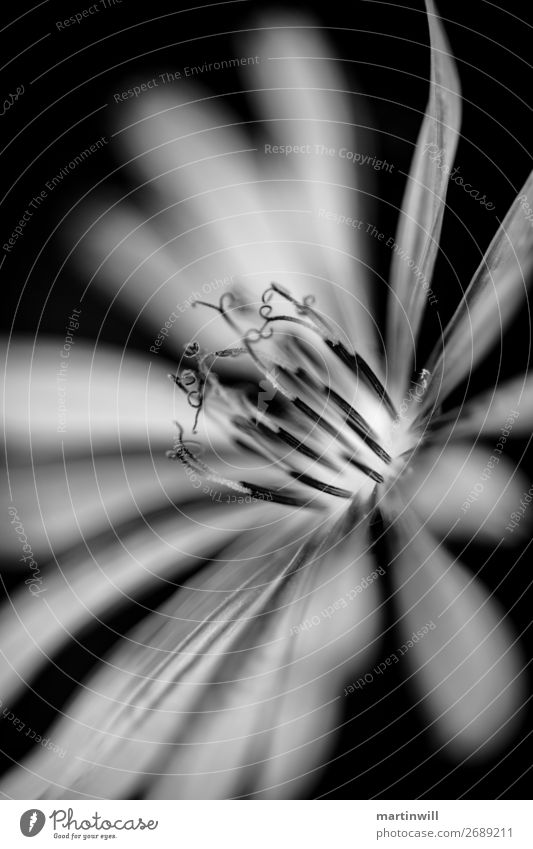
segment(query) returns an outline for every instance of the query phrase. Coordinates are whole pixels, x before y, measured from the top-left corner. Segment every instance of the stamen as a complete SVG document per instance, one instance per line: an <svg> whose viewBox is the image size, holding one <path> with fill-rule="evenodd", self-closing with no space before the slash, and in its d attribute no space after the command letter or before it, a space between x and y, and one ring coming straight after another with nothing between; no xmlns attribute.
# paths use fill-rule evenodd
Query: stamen
<svg viewBox="0 0 533 849"><path fill-rule="evenodd" d="M308 405L296 396L295 398L291 399L291 403L302 413L326 432L348 446L350 446L346 439L340 431L332 426L320 415Z"/></svg>
<svg viewBox="0 0 533 849"><path fill-rule="evenodd" d="M377 376L361 355L349 352L342 342L334 342L331 340L325 340L331 351L357 375L361 372L369 385L373 388L377 395L382 400L394 420L398 416L392 401L385 388Z"/></svg>
<svg viewBox="0 0 533 849"><path fill-rule="evenodd" d="M186 368L179 374L169 376L186 395L189 405L196 411L193 432L197 430L198 418L208 393L212 393L214 411L233 427L232 441L236 446L254 454L297 483L331 497L353 500L363 485L362 478L349 471L350 465L377 484L383 483L386 477L357 457L366 448L389 466L393 457L381 446L379 433L344 396L351 397L350 373L363 378L387 408L393 421L397 415L391 400L382 383L362 356L348 349L314 307L314 296L307 296L301 301L273 282L263 294L259 314L264 322L257 328L240 329L228 309L239 305L232 293L223 293L217 306L200 300L193 303L216 310L238 335L235 346L203 353L196 339L185 348L184 356L195 360L194 368ZM272 487L220 475L206 464L183 440L183 429L178 425L179 434L172 451L166 453L208 481L258 498L292 506L309 505L309 498L304 492L288 491L281 477L280 486ZM238 357L248 355L278 395L275 407L259 413L244 390L225 386L219 381L213 369L218 358ZM273 357L260 348L260 343L272 339L276 322L295 324L318 335L328 354L322 363L302 334L295 333L285 342L278 343ZM302 465L320 464L345 485L335 485L301 470ZM277 294L292 305L298 315L273 315L272 298ZM349 369L348 373L331 364L331 353ZM368 392L365 388L362 398L368 404Z"/></svg>
<svg viewBox="0 0 533 849"><path fill-rule="evenodd" d="M347 402L333 390L326 387L323 389L331 396L333 400L348 416L347 423L358 435L367 446L384 462L388 464L392 463L392 457L380 446L376 440L377 435L371 436L371 430L369 425L359 413Z"/></svg>
<svg viewBox="0 0 533 849"><path fill-rule="evenodd" d="M304 384L313 388L315 392L323 394L328 401L330 397L336 405L346 414L347 418L343 419L349 426L361 439L383 462L389 463L393 460L388 453L377 442L378 436L362 416L332 388L312 378L309 373L299 367L294 371L290 373L284 368L280 366L278 370L291 380L297 379Z"/></svg>
<svg viewBox="0 0 533 849"><path fill-rule="evenodd" d="M317 312L310 307L314 301L314 296L306 296L302 304L276 283L272 283L261 298L265 303L260 310L260 315L264 318L266 323L277 321L291 321L319 333L330 350L353 372L357 375L361 372L367 383L371 386L387 408L393 419L397 416L393 403L385 388L375 373L363 357L357 353L350 353L346 347L333 332L331 328ZM293 304L299 313L310 316L312 324L287 316L271 316L272 308L267 297L270 292L275 292Z"/></svg>
<svg viewBox="0 0 533 849"><path fill-rule="evenodd" d="M340 470L330 460L312 449L304 443L299 440L289 432L280 426L274 431L270 430L265 424L257 422L257 427L264 433L272 438L279 438L290 447L306 456L316 462L319 462L333 470Z"/></svg>
<svg viewBox="0 0 533 849"><path fill-rule="evenodd" d="M270 290L278 294L293 304L296 308L297 312L304 315L310 316L312 320L318 327L322 326L324 333L333 339L334 335L330 326L319 313L312 309L312 305L314 304L316 299L312 294L304 297L303 302L300 302L287 291L277 284L273 282L263 295L263 301L267 302L265 297Z"/></svg>

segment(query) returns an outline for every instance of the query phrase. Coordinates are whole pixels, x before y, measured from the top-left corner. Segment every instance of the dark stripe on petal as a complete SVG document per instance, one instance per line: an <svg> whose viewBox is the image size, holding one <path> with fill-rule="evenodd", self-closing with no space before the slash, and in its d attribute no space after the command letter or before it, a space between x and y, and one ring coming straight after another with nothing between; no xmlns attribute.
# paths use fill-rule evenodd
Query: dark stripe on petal
<svg viewBox="0 0 533 849"><path fill-rule="evenodd" d="M397 413L391 399L383 385L375 373L362 357L358 354L352 354L341 342L325 339L325 343L335 355L357 375L361 374L384 403L393 418L397 418Z"/></svg>
<svg viewBox="0 0 533 849"><path fill-rule="evenodd" d="M352 457L346 457L346 459L349 463L357 468L373 480L378 483L384 483L384 477L370 467L364 464Z"/></svg>
<svg viewBox="0 0 533 849"><path fill-rule="evenodd" d="M353 493L348 490L322 483L322 482L312 477L302 473L295 472L291 472L291 477L313 488L330 495L345 498L352 498Z"/></svg>
<svg viewBox="0 0 533 849"><path fill-rule="evenodd" d="M333 427L326 421L315 411L299 398L294 398L292 401L293 405L325 431L342 442L347 446L348 442L339 431L338 429Z"/></svg>
<svg viewBox="0 0 533 849"><path fill-rule="evenodd" d="M360 437L376 455L386 463L391 463L392 459L390 455L382 448L371 433L374 433L365 420L352 406L333 390L324 386L324 393L333 400L335 404L347 414L347 423Z"/></svg>
<svg viewBox="0 0 533 849"><path fill-rule="evenodd" d="M240 481L239 484L250 492L251 496L261 500L293 506L313 506L304 498L288 492L287 493L261 486L245 481Z"/></svg>

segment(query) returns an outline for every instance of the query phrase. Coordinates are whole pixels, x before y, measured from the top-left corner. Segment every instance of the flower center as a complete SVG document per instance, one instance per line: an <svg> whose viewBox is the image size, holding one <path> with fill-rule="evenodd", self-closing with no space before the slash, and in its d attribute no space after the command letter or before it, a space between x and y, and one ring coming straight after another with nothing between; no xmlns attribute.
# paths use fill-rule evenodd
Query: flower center
<svg viewBox="0 0 533 849"><path fill-rule="evenodd" d="M259 312L262 325L242 333L235 317L243 314L235 296L226 292L217 305L201 303L218 311L239 337L236 347L205 353L196 340L186 347L185 354L195 365L169 377L187 394L189 404L196 409L195 433L201 409L222 423L223 433L229 433L234 444L253 460L243 477L230 465L222 471L204 462L193 448L184 441L182 426L173 449L167 453L206 480L256 498L317 508L331 506L336 499L370 498L377 487L399 475L411 446L406 417L397 411L383 383L362 356L345 344L328 321L315 310L313 297L308 296L301 302L274 282L263 294ZM245 357L252 361L261 376L258 395L254 398L246 390L224 385L212 369L218 358ZM289 303L293 314L274 313L275 301L280 304Z"/></svg>

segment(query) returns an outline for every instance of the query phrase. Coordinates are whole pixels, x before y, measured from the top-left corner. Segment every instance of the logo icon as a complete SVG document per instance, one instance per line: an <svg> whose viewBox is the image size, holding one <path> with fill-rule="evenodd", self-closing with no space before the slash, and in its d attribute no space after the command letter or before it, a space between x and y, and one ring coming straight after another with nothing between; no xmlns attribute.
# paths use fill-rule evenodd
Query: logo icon
<svg viewBox="0 0 533 849"><path fill-rule="evenodd" d="M40 833L45 824L46 818L44 813L37 809L29 809L23 813L20 819L20 829L23 835L27 837L32 837Z"/></svg>
<svg viewBox="0 0 533 849"><path fill-rule="evenodd" d="M261 421L266 417L269 405L269 402L273 400L276 395L277 390L270 380L265 378L258 383L261 390L258 395L257 412L256 420ZM276 380L278 376L277 370L273 369L273 379Z"/></svg>

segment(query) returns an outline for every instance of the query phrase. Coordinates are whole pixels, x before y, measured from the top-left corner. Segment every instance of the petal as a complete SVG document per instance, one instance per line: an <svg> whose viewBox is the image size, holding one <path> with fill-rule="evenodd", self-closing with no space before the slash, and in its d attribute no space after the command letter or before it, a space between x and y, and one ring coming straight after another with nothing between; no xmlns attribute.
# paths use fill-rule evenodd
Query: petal
<svg viewBox="0 0 533 849"><path fill-rule="evenodd" d="M284 157L266 155L266 146L239 128L242 123L220 100L187 81L181 90L170 95L160 87L144 98L124 106L117 138L123 143L130 164L140 177L140 188L119 199L101 199L85 208L77 255L89 280L155 331L176 311L175 333L167 342L168 347L201 332L206 345L216 347L229 344L228 332L221 321L207 320L201 312L188 310L192 299L210 295L212 300L235 283L243 285L252 299L258 299L273 278L298 295L315 294L323 310L328 312L361 348L368 338L376 346L362 246L353 247L359 231L350 225L333 223L323 216L330 210L354 221L353 164L338 156L321 155ZM246 51L265 54L282 50L292 61L266 61L251 65L242 72L257 78L258 86L273 86L282 76L283 84L272 100L271 93L253 91L253 99L270 129L272 108L282 123L285 142L302 133L311 148L320 143L346 151L354 151L343 81L323 55L326 50L322 41L307 29L302 33L265 31L247 40ZM293 55L311 50L319 57L315 61ZM362 281L356 292L352 291L352 280Z"/></svg>
<svg viewBox="0 0 533 849"><path fill-rule="evenodd" d="M402 491L421 517L442 540L449 535L469 541L475 539L479 542L498 542L507 536L505 527L519 503L521 495L528 489L528 484L520 470L499 451L493 447L487 450L481 447L459 442L449 442L443 448L426 449L417 455L413 465L413 474L407 476L402 482Z"/></svg>
<svg viewBox="0 0 533 849"><path fill-rule="evenodd" d="M163 450L152 453L103 453L80 459L64 457L62 462L9 467L9 486L3 486L0 504L3 509L1 524L4 530L0 544L0 550L4 556L10 558L14 567L20 571L24 544L29 545L33 555L41 564L94 536L118 529L121 524L133 521L144 522L147 515L161 509L209 498L222 504L229 495L222 496L223 486L203 480L198 474L188 475L181 464L166 457ZM212 452L204 451L202 455L212 471L222 477L230 474L242 476L247 463L255 472L253 456L243 456L242 451L217 453L221 439ZM269 486L274 475L273 469L261 470L261 481Z"/></svg>
<svg viewBox="0 0 533 849"><path fill-rule="evenodd" d="M524 375L508 382L497 384L486 393L476 396L462 406L434 419L432 423L441 432L450 432L456 437L487 437L498 436L502 447L512 433L516 437L530 437L532 429L533 415L533 375Z"/></svg>
<svg viewBox="0 0 533 849"><path fill-rule="evenodd" d="M303 526L294 525L278 534L273 551L271 538L252 548L253 557L245 550L251 539L244 535L239 546L227 551L227 562L218 562L190 581L189 585L123 640L50 733L52 740L68 751L68 761L60 763L49 753L34 753L26 762L34 777L18 766L4 781L1 789L11 796L99 796L119 798L139 792L159 798L215 798L246 794L286 797L299 794L324 760L338 708L337 690L346 673L366 660L376 633L376 585L372 583L353 602L347 601L349 592L373 571L367 551L365 523L342 540L322 535L320 551L315 540L304 553L297 538ZM299 628L306 618L319 624Z"/></svg>
<svg viewBox="0 0 533 849"><path fill-rule="evenodd" d="M262 56L262 61L249 67L254 84L253 107L263 120L270 144L262 147L264 169L272 161L285 162L287 174L300 182L297 186L289 184L291 191L297 190L305 207L312 212L307 221L308 240L323 246L319 268L332 285L316 293L323 308L331 307L350 341L365 355L375 354L377 335L373 317L372 282L366 260L366 242L356 224L359 219L368 220L371 192L361 191L357 177L358 169L347 156L360 149L355 118L364 125L361 104L357 101L357 112L352 108L354 94L348 100L346 79L338 71L339 64L328 59L329 49L312 20L293 13L264 17L262 28L252 37L251 52ZM282 146L282 154L272 152L272 143ZM284 150L294 151L284 157Z"/></svg>
<svg viewBox="0 0 533 849"><path fill-rule="evenodd" d="M179 219L179 195L173 198L174 203L169 210L152 212L147 204L145 208L127 194L121 197L103 193L83 205L68 234L69 242L73 244L73 260L82 279L87 280L86 292L97 292L109 304L113 304L153 336L155 353L164 349L167 356L177 355L188 341L194 337L199 323L205 323L199 312L190 308L194 299L202 297L202 284L209 284L218 296L227 289L231 280L220 270L225 268L224 257L215 257L212 264L216 267L216 274L206 269L200 253L195 264L187 259L182 247L187 238L175 224ZM172 235L165 233L165 221L172 220L173 230Z"/></svg>
<svg viewBox="0 0 533 849"><path fill-rule="evenodd" d="M394 524L391 531L395 554L391 569L395 585L395 597L403 643L400 653L407 655L416 691L426 715L430 732L449 755L455 758L488 756L505 745L516 730L517 716L525 697L522 674L522 658L509 620L494 595L489 592L479 577L475 577L435 540L413 511L406 511Z"/></svg>
<svg viewBox="0 0 533 849"><path fill-rule="evenodd" d="M80 258L84 260L96 250L104 262L93 281L136 315L141 309L144 321L149 321L156 330L174 310L178 312L173 343L187 341L200 332L205 346L227 346L234 338L222 321L206 311L187 309L194 298L216 302L221 294L241 284L252 301L257 303L273 277L301 295L316 290L320 252L309 237L310 211L294 181L285 187L269 163L259 159L251 136L240 129L238 116L198 87L190 85L180 95L160 92L130 106L128 125L119 136L142 183L150 186L151 194L138 196L139 212L132 214L130 202L112 207L90 231ZM144 255L137 240L150 248ZM155 216L149 213L155 202Z"/></svg>
<svg viewBox="0 0 533 849"><path fill-rule="evenodd" d="M4 343L2 354L5 388L5 436L9 461L19 456L29 463L31 451L41 461L48 457L58 460L64 453L86 453L92 449L140 449L151 445L161 447L171 445L175 430L174 420L191 419L185 396L170 384L165 374L176 369L174 364L128 351L123 352L108 345L75 338L69 343L62 338L33 340L24 338Z"/></svg>
<svg viewBox="0 0 533 849"><path fill-rule="evenodd" d="M460 85L450 46L432 0L426 0L431 44L431 76L429 101L419 135L402 206L391 267L391 291L388 308L387 347L391 372L391 384L397 384L400 399L412 367L412 359L436 260L445 206L448 179L457 146L461 117Z"/></svg>
<svg viewBox="0 0 533 849"><path fill-rule="evenodd" d="M38 579L33 586L22 587L3 606L0 621L0 687L6 700L12 699L47 662L56 653L87 626L99 621L100 617L129 603L148 587L157 587L163 580L174 581L195 563L200 562L240 533L242 529L258 523L263 506L255 505L247 509L222 512L216 508L204 506L189 509L188 516L175 512L123 531L115 531L102 540L90 541L60 560L46 572L33 570L32 577Z"/></svg>
<svg viewBox="0 0 533 849"><path fill-rule="evenodd" d="M5 531L1 545L2 552L16 559L16 568L20 570L21 544L25 541L30 545L34 556L42 562L97 534L107 532L127 521L134 519L142 522L144 516L152 511L196 498L198 493L186 479L180 467L167 459L161 451L154 455L134 454L96 455L90 459L73 459L65 458L64 462L11 468L9 475L10 490L3 489L2 503ZM24 540L20 539L20 530L15 534L12 526L20 522L23 526Z"/></svg>
<svg viewBox="0 0 533 849"><path fill-rule="evenodd" d="M424 416L429 409L442 403L451 391L470 374L490 348L495 344L526 293L526 287L533 263L533 229L524 210L524 198L533 204L533 171L499 228L455 313L429 359L427 369L431 374L424 399L420 406L420 416Z"/></svg>

